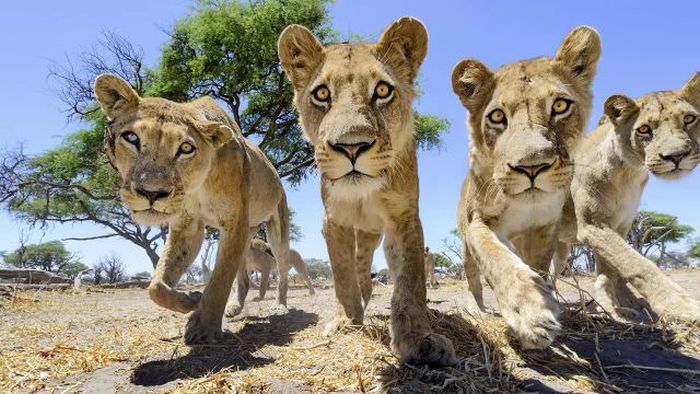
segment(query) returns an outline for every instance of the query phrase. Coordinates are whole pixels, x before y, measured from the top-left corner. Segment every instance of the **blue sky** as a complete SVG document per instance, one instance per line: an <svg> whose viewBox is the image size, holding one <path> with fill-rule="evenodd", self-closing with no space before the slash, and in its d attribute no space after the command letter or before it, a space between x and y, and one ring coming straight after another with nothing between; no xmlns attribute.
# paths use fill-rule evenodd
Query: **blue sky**
<svg viewBox="0 0 700 394"><path fill-rule="evenodd" d="M602 36L603 52L594 84L593 120L599 118L604 99L615 92L635 96L651 91L679 88L700 66L700 51L697 47L697 16L700 11L700 3L691 1L670 3L627 1L600 1L578 2L544 1L531 2L513 1L392 1L340 0L331 6L334 27L343 37L352 33L375 38L387 24L400 16L413 15L424 21L430 34L429 52L421 70L421 83L424 93L417 105L419 110L449 119L451 126L443 138L443 148L418 154L421 192L420 209L427 244L437 251L441 250L441 241L455 225L459 190L467 170L468 144L464 110L450 89L451 68L463 57L476 58L493 68L518 59L553 54L566 33L575 26L585 24L595 27ZM0 148L14 147L21 141L29 153L37 153L55 146L79 125L66 121L61 102L56 97L47 78L47 69L54 61L64 65L66 56L73 56L93 45L103 30L113 30L142 47L148 64L153 66L167 37L163 31L192 10L190 2L169 0L149 1L123 0L118 2L70 1L61 2L25 1L6 4L0 14L0 46L4 53L0 68L0 114L2 119ZM642 208L670 213L700 230L700 170L686 179L672 182L651 179L642 201ZM322 208L317 178L312 178L295 189L288 188L289 204L298 213L295 219L305 237L293 246L305 257L328 258L321 231ZM89 266L106 253L121 255L131 272L151 269L143 251L125 241L111 239L91 242L68 242L67 247L81 255ZM100 228L93 226L62 226L32 233L31 241L100 234ZM20 229L26 228L3 212L0 216L0 251L16 248ZM383 255L379 249L375 256L376 266L384 266Z"/></svg>

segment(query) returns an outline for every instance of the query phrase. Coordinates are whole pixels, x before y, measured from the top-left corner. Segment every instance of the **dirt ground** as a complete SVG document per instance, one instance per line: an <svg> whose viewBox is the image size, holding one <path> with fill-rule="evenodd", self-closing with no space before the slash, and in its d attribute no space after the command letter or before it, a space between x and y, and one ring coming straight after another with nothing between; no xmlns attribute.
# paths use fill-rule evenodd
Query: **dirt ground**
<svg viewBox="0 0 700 394"><path fill-rule="evenodd" d="M17 292L0 302L0 392L263 392L286 393L309 392L611 392L700 392L700 334L699 325L659 323L653 325L613 322L603 314L591 314L580 306L590 301L586 292L592 292L592 277L564 278L567 283L579 282L578 288L564 283L558 285L562 301L569 306L562 317L564 330L550 350L521 352L508 334L489 290L485 298L492 313L481 319L462 314L464 283L446 279L439 288L427 290L434 329L452 338L461 361L456 367L437 369L399 365L389 349L388 317L391 286L376 286L364 328L346 330L331 337L322 336L323 327L335 309L334 289L322 285L312 297L302 285L290 288L288 313L270 312L276 292L270 289L262 302L251 301L257 291L251 290L243 317L224 321L229 333L221 344L188 348L181 340L187 316L161 309L150 301L145 290L125 290L66 292ZM700 271L675 271L670 276L700 299Z"/></svg>

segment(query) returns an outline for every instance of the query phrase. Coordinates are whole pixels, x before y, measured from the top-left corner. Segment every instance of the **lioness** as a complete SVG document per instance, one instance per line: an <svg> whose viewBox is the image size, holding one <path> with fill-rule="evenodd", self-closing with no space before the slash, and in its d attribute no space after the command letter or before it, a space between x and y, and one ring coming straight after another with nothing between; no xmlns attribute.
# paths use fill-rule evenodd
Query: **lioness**
<svg viewBox="0 0 700 394"><path fill-rule="evenodd" d="M306 138L313 144L321 178L321 193L325 209L323 228L331 263L338 306L335 320L328 325L329 334L347 323L362 325L364 310L372 293L371 270L372 255L383 234L385 255L395 274L395 285L391 303L391 345L402 362L415 362L439 365L455 363L454 347L447 338L432 332L429 325L423 265L423 234L418 212L418 181L412 105L415 77L427 51L428 36L423 24L415 18L404 17L391 24L382 34L377 43L338 44L324 47L308 29L299 25L288 26L279 37L278 51L282 65L294 87L295 101Z"/></svg>
<svg viewBox="0 0 700 394"><path fill-rule="evenodd" d="M458 211L458 225L465 244L465 267L470 287L469 306L479 313L482 306L476 263L494 291L502 315L524 348L542 348L549 345L560 327L557 319L559 308L551 288L540 275L547 272L556 243L557 228L573 174L572 153L584 131L591 107L591 86L601 49L599 35L591 28L582 26L570 31L553 58L544 57L508 64L493 72L476 60L466 59L457 64L452 75L453 89L469 112L468 123L470 130L470 159L469 172L463 186Z"/></svg>
<svg viewBox="0 0 700 394"><path fill-rule="evenodd" d="M642 193L649 177L649 172L663 179L678 179L690 173L700 161L700 72L694 75L681 89L648 94L634 100L620 94L609 97L604 104L605 119L585 140L576 157L575 177L571 187L574 209L567 209L562 230L562 238L569 242L578 240L590 246L595 252L597 265L596 298L606 311L619 318L633 317L646 302L656 315L677 319L700 320L700 304L669 278L652 262L642 256L623 239L629 231L636 216ZM627 288L628 282L645 298L641 301ZM565 267L566 259L558 259L557 273Z"/></svg>
<svg viewBox="0 0 700 394"><path fill-rule="evenodd" d="M141 98L125 81L114 75L104 74L97 77L94 88L97 99L108 120L106 143L107 156L121 177L120 194L136 221L149 225L168 224L169 234L149 288L150 298L160 306L182 313L193 311L188 320L184 337L187 344L216 340L222 333L222 318L229 294L245 250L260 224L266 221L272 248L281 267L289 269L289 218L283 187L275 169L257 147L242 136L236 124L230 121L226 112L207 96L184 105L159 98ZM178 292L174 287L195 258L203 241L205 224L218 228L221 234L215 268L203 294ZM280 278L278 303L286 305L286 278Z"/></svg>
<svg viewBox="0 0 700 394"><path fill-rule="evenodd" d="M269 279L270 275L277 265L274 255L269 245L262 240L256 238L252 240L244 256L245 265L242 265L246 271L238 273L237 280L237 296L238 304L230 307L227 311L227 316L233 316L237 315L242 311L246 296L251 286L250 281L249 272L256 271L260 273L259 296L253 300L258 301L264 299L267 290L269 286ZM310 295L314 295L315 291L306 266L300 254L295 249L290 249L289 256L290 266L294 268L297 273L308 287ZM279 276L283 276L288 275L288 272L282 272L278 271Z"/></svg>

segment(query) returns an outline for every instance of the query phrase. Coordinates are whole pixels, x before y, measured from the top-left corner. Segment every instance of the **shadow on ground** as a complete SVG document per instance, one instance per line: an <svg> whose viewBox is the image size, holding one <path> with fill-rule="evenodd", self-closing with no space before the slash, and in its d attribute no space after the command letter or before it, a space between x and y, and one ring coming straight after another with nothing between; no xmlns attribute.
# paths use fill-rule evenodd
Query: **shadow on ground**
<svg viewBox="0 0 700 394"><path fill-rule="evenodd" d="M244 326L236 333L226 332L223 340L215 344L191 347L187 355L166 360L155 360L141 364L134 369L131 378L131 383L140 386L160 386L178 379L187 378L198 378L210 373L214 373L226 368L234 367L240 370L262 366L273 362L274 358L264 354L258 350L267 345L281 346L290 343L296 333L317 323L318 315L295 309L290 309L286 314L263 317L251 317L247 318Z"/></svg>
<svg viewBox="0 0 700 394"><path fill-rule="evenodd" d="M678 343L674 339L681 326L663 329L650 325L619 323L599 315L565 313L562 318L563 330L558 340L548 349L541 351L521 351L501 320L491 317L487 320L473 319L431 310L431 324L435 331L451 339L461 360L457 366L438 369L408 365L386 365L379 373L381 387L384 391L394 393L453 392L568 392L696 392L700 386L700 360L680 352ZM380 336L388 341L388 332ZM386 320L388 316L376 317Z"/></svg>

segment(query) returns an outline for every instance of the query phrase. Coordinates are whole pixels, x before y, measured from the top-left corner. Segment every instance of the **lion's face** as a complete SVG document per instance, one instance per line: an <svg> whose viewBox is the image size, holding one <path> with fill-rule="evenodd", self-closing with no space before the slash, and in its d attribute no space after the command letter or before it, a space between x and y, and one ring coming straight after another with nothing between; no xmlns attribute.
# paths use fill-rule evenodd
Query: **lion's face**
<svg viewBox="0 0 700 394"><path fill-rule="evenodd" d="M493 72L477 61L468 59L458 63L453 72L453 88L469 112L472 157L471 164L478 173L489 178L510 198L529 198L566 189L570 184L573 174L573 151L583 133L591 105L590 87L600 53L600 42L596 31L586 27L578 27L568 35L554 58L537 58L507 65Z"/></svg>
<svg viewBox="0 0 700 394"><path fill-rule="evenodd" d="M614 123L620 146L625 156L642 161L652 174L665 179L679 179L689 174L700 162L700 73L697 73L683 88L677 91L659 92L645 95L636 100L618 95L610 97L605 104L606 116Z"/></svg>
<svg viewBox="0 0 700 394"><path fill-rule="evenodd" d="M414 94L413 83L418 67L424 58L427 46L427 34L422 24L415 19L402 18L387 29L377 44L339 44L324 48L307 28L296 25L289 26L279 38L279 51L281 62L295 89L295 101L306 137L314 145L316 161L323 177L329 182L331 193L353 198L379 189L384 183L384 177L393 164L398 153L414 147L412 101Z"/></svg>
<svg viewBox="0 0 700 394"><path fill-rule="evenodd" d="M137 222L152 225L162 224L181 211L183 201L188 194L197 193L207 178L218 148L231 139L232 131L227 127L218 123L200 120L180 104L157 98L140 98L125 81L110 75L102 75L95 81L95 89L98 100L109 121L106 143L108 157L121 176L120 194Z"/></svg>

